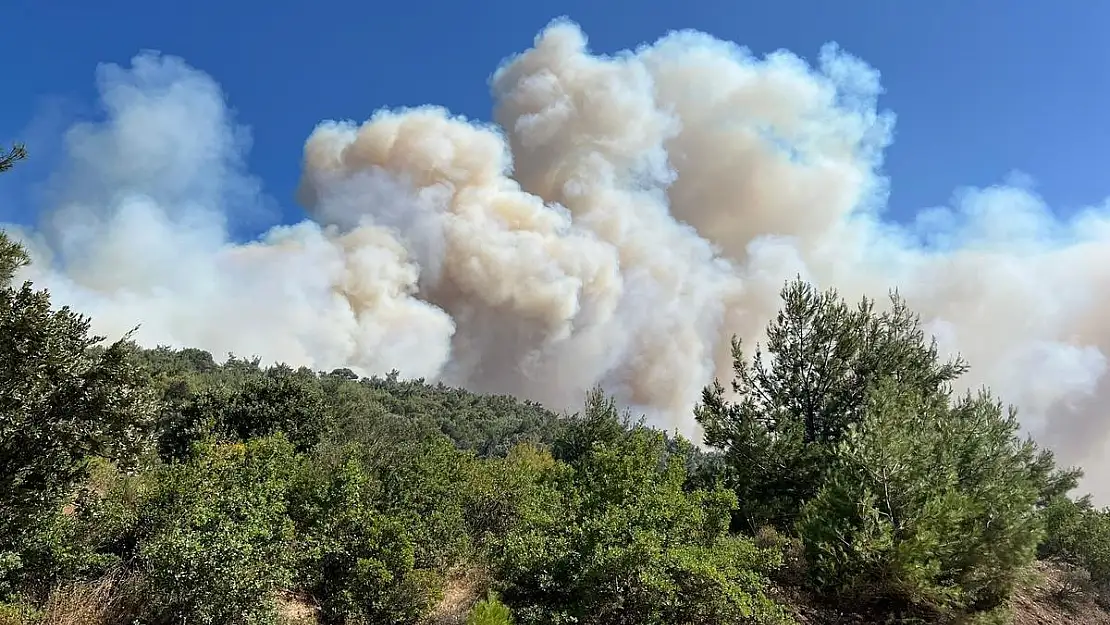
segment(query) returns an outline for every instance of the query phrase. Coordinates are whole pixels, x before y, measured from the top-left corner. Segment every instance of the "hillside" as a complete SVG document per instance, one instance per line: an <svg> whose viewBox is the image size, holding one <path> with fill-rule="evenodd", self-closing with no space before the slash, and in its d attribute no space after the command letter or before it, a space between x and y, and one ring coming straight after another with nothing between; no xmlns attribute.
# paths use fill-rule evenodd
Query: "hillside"
<svg viewBox="0 0 1110 625"><path fill-rule="evenodd" d="M210 622L237 623L262 618L257 608L272 598L276 621L287 625L348 622L483 623L468 616L494 586L512 598L514 588L499 584L489 556L507 557L508 544L490 545L515 515L519 524L532 510L530 535L560 519L520 500L529 498L525 468L566 462L579 469L583 450L625 439L638 452L667 464L661 474L652 466L635 466L634 455L589 467L612 471L579 496L620 496L608 489L623 478L625 504L605 512L632 521L667 520L654 528L668 535L688 519L711 520L683 495L720 456L695 452L670 438L636 437L639 430L599 393L589 397L583 414L563 417L532 403L390 377L359 380L347 371L319 373L234 359L220 365L202 350L132 349L131 355L158 394L158 452L139 461L140 473L125 476L108 462L98 460L44 537L55 543L34 545L36 570L21 608L11 605L0 623L125 623L144 611L150 586L137 575L185 577L185 586L156 590L175 610L151 622L182 622L188 613L204 614ZM372 480L360 467L380 467L374 495L406 523L394 531L411 532L422 541L404 540L400 559L383 558L381 543L370 551L376 566L393 565L410 572L441 570L435 591L410 578L384 606L372 597L391 586L380 574L359 578L360 557L347 562L347 571L323 568L345 577L305 589L296 575L270 577L266 570L274 551L262 562L244 561L261 545L278 539L320 550L319 540L351 540L351 498ZM763 582L748 581L749 599L764 596L765 623L783 617L799 624L829 625L881 622L892 615L881 609L853 610L858 604L820 595L806 580L802 554L766 529L753 538L761 553L740 549L749 565L763 571ZM1033 562L1008 601L1015 625L1110 622L1110 613L1099 606L1092 583L1060 563ZM313 518L290 534L260 527L272 522L272 489L298 457L309 461L299 468L324 482L311 485L314 506L292 497L284 512ZM144 524L170 520L179 525L170 536L139 530ZM634 509L636 501L676 506L666 513ZM308 539L297 534L323 521L317 515L336 515ZM339 584L345 616L336 616L332 585ZM410 594L422 586L427 594L416 607ZM540 613L525 622L557 622ZM554 587L547 602L566 602ZM683 458L681 469L667 463L675 455ZM757 622L711 617L707 622ZM458 492L466 479L474 493ZM518 582L542 583L543 575ZM623 622L614 617L586 622ZM184 601L194 591L201 601ZM273 439L270 427L284 432ZM458 540L469 533L473 544Z"/></svg>
<svg viewBox="0 0 1110 625"><path fill-rule="evenodd" d="M131 355L158 394L158 454L142 459L138 475L124 475L109 463L99 460L45 537L56 543L36 546L37 579L28 580L32 607L10 607L0 623L126 623L143 611L149 586L132 576L150 565L186 567L187 586L157 591L176 606L158 622L177 622L193 610L216 622L251 622L264 598L272 598L277 621L287 625L348 622L479 623L466 617L498 581L482 548L513 514L525 518L521 475L494 470L557 462L545 449L569 463L586 448L641 432L599 393L589 397L583 414L564 417L527 402L390 377L359 380L348 371L319 373L234 359L220 365L202 350L132 349ZM263 562L222 559L248 557L261 539L275 540L274 531L240 525L272 522L265 510L241 508L243 501L266 502L283 462L295 463L298 455L313 459L301 468L320 480L321 473L338 472L322 486L331 493L315 492L315 506L286 507L286 512L345 516L343 498L356 497L349 489L367 478L347 462L382 468L375 492L406 520L407 529L436 546L421 555L418 542L405 539L401 560L375 559L378 566L390 561L411 572L440 569L439 588L416 606L403 594L365 615L384 579L339 580L343 594L363 592L364 607L355 593L341 618L321 608L321 600L298 586L296 577L266 578ZM771 531L761 531L753 542L766 553L741 552L766 575L755 597L766 596L766 622L775 622L773 602L783 605L782 616L804 625L871 624L892 616L881 609L852 610L857 604L822 596L809 585L793 550ZM1008 601L1015 625L1110 622L1110 613L1099 606L1091 583L1058 563L1033 562ZM632 477L622 488L636 490L677 471L687 477L651 497L671 495L669 524L700 516L682 496L720 456L695 452L670 438L630 438L634 448L664 462L676 455L684 459L682 470L640 466L638 475L628 475L630 456L617 465L599 464L613 471L581 496L601 494L617 480ZM135 549L140 526L159 519L190 523L184 536L176 528L173 539L146 534L156 549ZM350 538L350 518L328 520L328 528L306 542ZM463 546L451 532L472 533L476 544ZM221 480L229 490L198 484L197 480ZM313 592L326 601L330 588L322 583ZM182 602L187 594L201 591L201 602ZM390 483L396 480L409 487L390 494ZM467 478L472 495L455 490ZM296 531L283 539L304 546ZM230 586L220 574L240 577ZM526 622L547 622L544 614ZM283 431L276 440L267 429ZM627 512L610 508L605 516ZM549 513L543 522L559 522ZM348 562L356 570L364 560ZM749 622L721 619L704 622Z"/></svg>
<svg viewBox="0 0 1110 625"><path fill-rule="evenodd" d="M1065 579L1067 574L1061 566L1038 561L1033 567L1028 586L1019 590L1012 600L1012 625L1103 625L1110 624L1110 612L1100 606L1093 596L1068 586ZM468 613L481 598L480 588L485 581L478 572L462 572L449 578L443 599L433 610L427 622L431 625L459 625L465 623ZM782 589L779 595L799 625L867 625L874 622L869 616L850 613L805 597L802 592ZM303 598L282 597L279 610L286 619L286 625L317 625L319 608Z"/></svg>
<svg viewBox="0 0 1110 625"><path fill-rule="evenodd" d="M1110 579L1110 514L1070 495L1081 473L1057 467L1051 454L1019 436L1015 415L989 394L953 396L949 384L967 369L962 361L941 361L914 317L896 298L885 313L794 281L783 289L784 312L768 329L768 342L752 360L734 343L735 376L729 393L719 384L706 388L695 416L706 432L704 448L646 426L596 389L577 414L556 414L534 403L390 376L361 378L347 369L320 372L233 358L221 363L199 349L141 348L126 340L106 345L88 334L88 321L69 310L51 308L48 294L28 283L0 290L0 588L2 623L328 623L645 623L1098 623L1108 619L1100 604ZM23 263L18 246L5 244L9 268Z"/></svg>

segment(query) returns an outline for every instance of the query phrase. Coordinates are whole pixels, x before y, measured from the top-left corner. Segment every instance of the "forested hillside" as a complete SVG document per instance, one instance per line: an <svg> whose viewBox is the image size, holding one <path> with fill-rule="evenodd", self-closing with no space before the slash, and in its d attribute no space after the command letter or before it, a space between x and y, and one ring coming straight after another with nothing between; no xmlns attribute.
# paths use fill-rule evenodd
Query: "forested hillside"
<svg viewBox="0 0 1110 625"><path fill-rule="evenodd" d="M735 377L706 389L695 415L705 432L704 448L648 427L596 390L576 415L554 414L538 404L391 377L362 379L347 370L317 372L233 357L222 363L199 349L142 349L128 339L103 342L78 312L52 306L48 293L13 278L28 256L5 236L0 249L0 624L95 624L400 623L538 624L1007 623L1047 607L1078 622L1099 622L1098 603L1110 600L1110 513L1073 494L1079 472L1056 464L1051 454L1021 436L1015 414L988 392L957 396L950 388L968 365L943 359L902 301L850 303L799 281L788 283L765 345L734 345ZM12 151L3 169L23 155Z"/></svg>

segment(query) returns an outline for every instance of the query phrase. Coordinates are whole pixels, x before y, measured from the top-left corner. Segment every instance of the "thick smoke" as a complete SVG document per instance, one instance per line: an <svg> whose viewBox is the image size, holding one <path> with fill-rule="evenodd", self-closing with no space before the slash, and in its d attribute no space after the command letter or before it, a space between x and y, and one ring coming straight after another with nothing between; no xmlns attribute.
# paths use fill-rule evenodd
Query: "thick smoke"
<svg viewBox="0 0 1110 625"><path fill-rule="evenodd" d="M782 281L798 275L853 298L899 288L948 352L960 351L974 365L967 384L986 384L1020 408L1024 424L1068 461L1088 467L1087 488L1106 501L1110 491L1099 479L1110 431L1099 410L1110 398L1105 354L1110 353L1110 204L1062 221L1030 189L1013 185L963 191L949 208L927 211L908 227L882 221L887 181L879 174L883 150L892 141L893 115L876 109L879 73L833 46L825 47L815 68L787 52L756 59L742 48L693 32L675 33L634 52L608 57L591 55L577 26L556 21L539 35L533 48L505 63L492 77L495 125L476 124L434 107L375 113L366 123L324 122L307 139L299 198L312 220L274 228L255 243L233 243L227 225L258 210L261 189L242 167L250 137L231 119L219 88L209 77L174 58L140 54L129 69L104 65L97 76L108 122L74 127L67 136L68 161L49 185L55 191L36 231L24 234L37 260L27 276L52 289L55 299L92 315L96 329L114 337L141 323L138 340L231 352L321 369L346 366L366 375L400 371L488 392L515 393L561 408L577 406L586 388L599 384L658 424L697 438L690 409L707 381L730 377L727 346L732 333L754 342L776 310Z"/></svg>

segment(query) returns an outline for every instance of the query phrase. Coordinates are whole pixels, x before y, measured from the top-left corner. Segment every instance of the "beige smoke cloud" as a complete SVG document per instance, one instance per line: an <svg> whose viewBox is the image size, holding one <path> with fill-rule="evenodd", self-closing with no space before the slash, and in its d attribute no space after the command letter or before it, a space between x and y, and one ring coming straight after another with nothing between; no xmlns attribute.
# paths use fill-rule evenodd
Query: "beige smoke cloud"
<svg viewBox="0 0 1110 625"><path fill-rule="evenodd" d="M697 438L691 408L706 382L729 377L728 337L735 333L753 342L776 311L781 283L797 274L853 298L899 287L947 351L963 353L974 365L967 384L986 384L1020 408L1024 425L1070 462L1088 467L1086 487L1107 502L1110 490L1100 479L1109 431L1099 408L1110 399L1106 368L1110 331L1103 321L1110 297L1110 203L1064 221L1020 183L960 192L950 208L926 211L909 227L883 221L887 182L879 172L883 151L891 141L894 115L878 110L879 73L833 46L824 48L815 67L784 51L759 60L737 46L694 32L672 33L652 45L610 57L592 56L577 25L560 20L542 31L531 49L505 62L491 78L495 124L476 124L434 107L375 113L366 123L323 122L306 142L299 198L312 220L275 228L251 244L233 243L225 224L258 203L258 184L242 171L247 135L229 116L217 84L172 57L139 56L130 70L102 67L99 82L110 121L77 127L68 136L70 162L51 187L58 191L38 230L25 236L39 261L30 271L62 301L92 315L97 329L114 336L141 322L139 340L246 354L322 369L347 366L369 376L393 370L489 392L518 394L561 408L578 406L584 390L598 383L655 423Z"/></svg>

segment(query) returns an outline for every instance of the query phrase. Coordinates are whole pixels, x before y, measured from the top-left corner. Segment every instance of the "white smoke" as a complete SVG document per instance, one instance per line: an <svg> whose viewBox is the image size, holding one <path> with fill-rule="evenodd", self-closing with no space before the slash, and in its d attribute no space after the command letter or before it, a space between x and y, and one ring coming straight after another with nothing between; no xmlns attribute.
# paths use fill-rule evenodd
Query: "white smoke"
<svg viewBox="0 0 1110 625"><path fill-rule="evenodd" d="M593 56L577 26L561 20L544 29L531 49L507 61L492 77L495 125L476 124L437 108L377 112L366 123L324 122L307 139L299 198L313 220L274 228L255 243L237 244L228 236L228 223L258 207L261 189L242 167L249 135L231 119L217 84L179 59L143 53L128 68L101 66L98 77L108 121L74 127L67 137L68 161L50 184L55 193L35 232L24 235L37 261L27 276L52 290L55 299L93 316L95 330L115 337L141 322L139 340L249 355L322 369L347 366L369 376L393 369L482 391L518 394L559 408L577 406L585 389L598 383L659 425L698 438L690 409L706 382L729 378L728 339L733 333L754 342L777 309L782 282L797 274L852 298L898 287L948 352L962 352L974 366L967 384L986 384L1021 409L1024 425L1070 462L1087 466L1087 488L1105 502L1110 490L1100 479L1110 431L1099 410L1110 398L1106 361L1110 342L1110 203L1062 220L1022 183L962 191L950 207L925 212L908 228L882 220L888 182L880 174L882 154L892 139L893 115L876 109L879 73L834 46L825 47L815 68L783 51L759 60L740 47L694 32L673 33L650 46L611 57Z"/></svg>

